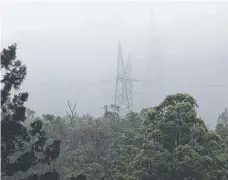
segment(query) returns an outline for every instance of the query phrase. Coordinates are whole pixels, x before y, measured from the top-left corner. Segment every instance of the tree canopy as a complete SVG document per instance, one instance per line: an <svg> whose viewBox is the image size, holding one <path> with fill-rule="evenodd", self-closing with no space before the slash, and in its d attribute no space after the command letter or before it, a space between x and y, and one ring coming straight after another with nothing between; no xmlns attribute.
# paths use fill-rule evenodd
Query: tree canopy
<svg viewBox="0 0 228 180"><path fill-rule="evenodd" d="M228 109L226 109L219 115L215 130L208 129L203 119L198 116L197 111L199 107L196 100L192 95L184 93L179 93L168 95L159 105L142 109L141 112L129 112L125 117L119 116L119 108L112 104L104 106L104 113L102 117L94 118L89 115L78 115L76 111L76 103L73 107L68 100L69 110L66 111L66 116L61 117L50 114L43 114L41 117L37 116L35 111L25 106L28 99L28 92L21 92L20 87L24 80L27 74L27 68L16 56L17 45L13 44L1 52L1 69L4 73L1 82L1 115L2 119L1 124L1 154L2 162L1 173L2 179L47 180L55 180L59 179L64 180L119 180L228 180Z"/></svg>
<svg viewBox="0 0 228 180"><path fill-rule="evenodd" d="M26 108L24 104L28 99L28 92L19 92L20 86L24 80L27 73L27 69L25 65L23 65L21 61L17 59L16 54L17 45L14 44L5 49L1 53L1 71L4 72L3 76L1 80L1 119L1 156L2 160L1 165L1 175L3 179L10 176L19 176L18 173L23 172L24 176L28 175L28 179L34 178L37 179L51 179L58 177L58 173L51 171L44 171L40 174L29 174L29 170L33 167L41 163L45 164L50 162L58 157L58 151L57 151L60 147L60 141L54 141L53 143L45 147L47 138L42 126L42 121L39 119L31 123L29 127L25 127L24 123L26 120ZM42 154L43 156L39 156L36 154ZM15 93L12 93L14 89Z"/></svg>

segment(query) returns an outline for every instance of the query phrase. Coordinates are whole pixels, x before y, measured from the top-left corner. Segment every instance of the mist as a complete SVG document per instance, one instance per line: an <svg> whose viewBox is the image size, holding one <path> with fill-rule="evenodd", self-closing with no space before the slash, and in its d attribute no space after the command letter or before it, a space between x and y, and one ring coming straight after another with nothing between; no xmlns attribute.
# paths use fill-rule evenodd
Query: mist
<svg viewBox="0 0 228 180"><path fill-rule="evenodd" d="M106 104L113 104L116 83L102 84L98 81L116 78L117 56L117 45L120 40L123 49L124 61L131 53L132 77L137 79L149 81L157 81L157 83L151 83L133 82L134 110L139 111L144 108L156 105L169 94L179 92L186 92L192 94L198 101L200 115L209 126L214 127L219 113L228 105L228 68L228 3L222 3L89 3L33 3L20 3L5 7L2 11L2 49L16 42L18 46L18 58L28 67L28 74L22 86L22 90L29 92L29 100L26 105L40 114L48 113L63 116L67 108L67 100L77 103L76 111L80 114L87 112L94 116L100 116L103 112L102 106Z"/></svg>

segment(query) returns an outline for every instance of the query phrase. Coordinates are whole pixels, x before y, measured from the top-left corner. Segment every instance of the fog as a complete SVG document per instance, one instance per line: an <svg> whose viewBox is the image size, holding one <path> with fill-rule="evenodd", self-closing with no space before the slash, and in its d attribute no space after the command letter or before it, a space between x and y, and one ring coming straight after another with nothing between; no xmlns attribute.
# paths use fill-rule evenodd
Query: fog
<svg viewBox="0 0 228 180"><path fill-rule="evenodd" d="M2 10L2 49L16 42L18 46L18 57L29 69L21 90L29 92L29 99L26 105L40 114L48 113L58 115L64 115L67 108L67 100L77 103L77 112L81 114L87 112L96 117L103 113L102 105L114 103L115 83L103 84L98 82L107 79L115 79L116 75L118 42L121 42L125 62L131 53L132 77L141 80L152 81L156 79L157 83L151 83L133 82L134 110L138 111L146 107L157 105L169 94L179 92L186 92L192 94L198 101L200 115L209 126L213 127L216 123L218 115L228 104L228 20L228 3L164 3L45 3L17 3L6 6Z"/></svg>

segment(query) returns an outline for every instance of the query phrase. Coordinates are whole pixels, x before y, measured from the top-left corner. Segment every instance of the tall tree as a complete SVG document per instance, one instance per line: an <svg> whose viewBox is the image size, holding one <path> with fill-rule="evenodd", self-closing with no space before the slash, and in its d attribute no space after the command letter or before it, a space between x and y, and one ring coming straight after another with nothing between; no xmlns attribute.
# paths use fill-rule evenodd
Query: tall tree
<svg viewBox="0 0 228 180"><path fill-rule="evenodd" d="M192 179L199 180L213 180L228 179L228 157L226 145L222 143L221 138L213 131L209 131L203 121L197 117L197 108L198 106L195 99L191 95L179 93L178 94L170 95L158 106L149 110L149 118L145 121L143 126L145 137L145 143L141 146L142 150L136 157L132 165L135 166L136 172L139 170L147 172L159 180L188 180Z"/></svg>
<svg viewBox="0 0 228 180"><path fill-rule="evenodd" d="M14 44L5 49L1 53L1 71L4 72L1 81L1 143L1 174L2 178L9 176L13 176L19 172L28 172L30 168L40 163L50 163L46 159L51 160L55 159L58 155L59 151L59 147L60 141L54 141L54 143L46 147L45 143L47 139L45 133L42 129L42 122L39 120L33 122L28 129L23 123L26 119L26 109L24 104L28 99L28 92L19 92L21 83L23 82L25 78L27 73L27 69L25 65L23 65L21 61L17 59L16 54L17 45ZM41 176L37 174L33 174L28 178L43 179L53 177L57 177L59 173L53 172L44 172ZM36 153L42 153L43 157L38 157ZM12 90L15 90L15 94L12 94Z"/></svg>

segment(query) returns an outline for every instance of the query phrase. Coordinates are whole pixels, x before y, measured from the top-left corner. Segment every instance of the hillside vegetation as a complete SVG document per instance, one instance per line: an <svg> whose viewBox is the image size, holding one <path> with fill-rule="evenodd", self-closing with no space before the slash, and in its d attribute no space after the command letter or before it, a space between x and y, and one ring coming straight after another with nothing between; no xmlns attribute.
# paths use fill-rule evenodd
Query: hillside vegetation
<svg viewBox="0 0 228 180"><path fill-rule="evenodd" d="M24 104L28 99L30 93L24 92L20 92L20 85L24 81L27 72L26 67L16 56L16 51L17 47L15 43L1 52L1 70L5 72L1 82L1 151L1 177L5 180L12 179L17 180L21 179L34 180L55 180L59 179L66 180L149 180L228 180L228 110L225 109L218 118L215 130L209 130L203 120L197 114L198 105L196 99L189 94L183 93L179 93L168 95L161 103L154 107L149 107L141 110L141 112L130 112L123 118L119 116L118 108L113 105L105 106L104 111L104 115L99 118L94 118L88 115L78 116L73 105L68 101L69 109L66 116L61 117L50 114L45 114L41 117L37 117L35 111L28 108ZM17 92L12 94L13 90Z"/></svg>

